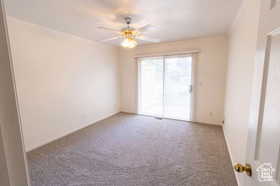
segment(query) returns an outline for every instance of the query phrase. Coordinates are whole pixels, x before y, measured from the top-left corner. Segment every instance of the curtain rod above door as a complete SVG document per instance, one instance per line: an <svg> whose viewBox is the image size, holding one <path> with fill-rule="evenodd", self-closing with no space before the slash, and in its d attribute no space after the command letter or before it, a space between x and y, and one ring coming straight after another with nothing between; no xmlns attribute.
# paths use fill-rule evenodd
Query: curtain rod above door
<svg viewBox="0 0 280 186"><path fill-rule="evenodd" d="M167 56L178 55L188 55L198 53L200 53L200 50L189 50L187 51L183 51L167 52L153 53L149 53L137 54L133 57L135 58L151 57Z"/></svg>

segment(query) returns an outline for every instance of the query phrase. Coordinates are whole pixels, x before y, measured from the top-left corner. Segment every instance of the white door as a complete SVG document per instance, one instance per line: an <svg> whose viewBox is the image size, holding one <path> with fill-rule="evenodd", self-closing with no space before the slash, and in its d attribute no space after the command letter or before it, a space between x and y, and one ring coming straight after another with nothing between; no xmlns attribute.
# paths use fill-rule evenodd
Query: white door
<svg viewBox="0 0 280 186"><path fill-rule="evenodd" d="M247 152L247 163L252 165L252 177L246 177L245 184L247 186L280 186L280 4L279 0L262 0L260 18L258 41L258 45L256 55L256 68L253 92L252 97L252 102L250 120L249 134Z"/></svg>
<svg viewBox="0 0 280 186"><path fill-rule="evenodd" d="M138 88L138 113L148 115L159 117L183 120L191 121L192 101L192 56L162 56L164 57L140 58L138 60L138 67L139 77Z"/></svg>

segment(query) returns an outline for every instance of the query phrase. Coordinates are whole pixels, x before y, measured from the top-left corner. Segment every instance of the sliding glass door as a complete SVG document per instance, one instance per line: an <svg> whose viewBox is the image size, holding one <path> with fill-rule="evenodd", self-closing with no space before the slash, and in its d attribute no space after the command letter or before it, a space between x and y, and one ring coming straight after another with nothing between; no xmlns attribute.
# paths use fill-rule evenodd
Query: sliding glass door
<svg viewBox="0 0 280 186"><path fill-rule="evenodd" d="M141 114L151 115L161 117L163 116L163 58L159 57L157 58L145 58L140 60L139 67L139 79L140 77L139 86L139 90L140 90L138 94L139 96L139 110Z"/></svg>
<svg viewBox="0 0 280 186"><path fill-rule="evenodd" d="M141 114L150 115L160 117L184 120L191 120L192 96L191 97L192 87L192 56L162 56L164 57L142 58L138 58L139 77L138 112Z"/></svg>
<svg viewBox="0 0 280 186"><path fill-rule="evenodd" d="M187 120L190 120L191 106L191 95L192 77L191 79L192 74L192 70L191 57L165 57L165 71L164 102L164 117L171 118Z"/></svg>

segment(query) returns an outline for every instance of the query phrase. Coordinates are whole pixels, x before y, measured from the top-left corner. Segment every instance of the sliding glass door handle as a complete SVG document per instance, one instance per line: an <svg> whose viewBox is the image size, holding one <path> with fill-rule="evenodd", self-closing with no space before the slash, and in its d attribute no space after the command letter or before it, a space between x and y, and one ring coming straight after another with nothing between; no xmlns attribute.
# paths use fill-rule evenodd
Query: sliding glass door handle
<svg viewBox="0 0 280 186"><path fill-rule="evenodd" d="M189 85L189 93L192 93L193 89L193 86L191 85Z"/></svg>

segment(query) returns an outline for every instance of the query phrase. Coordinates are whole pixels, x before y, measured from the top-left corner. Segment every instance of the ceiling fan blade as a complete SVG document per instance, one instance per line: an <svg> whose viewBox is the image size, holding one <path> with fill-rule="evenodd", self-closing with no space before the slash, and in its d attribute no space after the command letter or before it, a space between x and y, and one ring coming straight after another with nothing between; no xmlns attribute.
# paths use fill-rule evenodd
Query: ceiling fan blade
<svg viewBox="0 0 280 186"><path fill-rule="evenodd" d="M98 26L97 28L99 29L106 30L114 32L120 32L120 30L118 29L110 28L102 26Z"/></svg>
<svg viewBox="0 0 280 186"><path fill-rule="evenodd" d="M115 40L122 38L122 36L116 36L114 37L101 40L98 41L100 42L105 42Z"/></svg>
<svg viewBox="0 0 280 186"><path fill-rule="evenodd" d="M137 29L139 32L145 32L149 30L149 29L153 27L152 25L148 24L146 25L145 25Z"/></svg>
<svg viewBox="0 0 280 186"><path fill-rule="evenodd" d="M137 36L137 39L144 41L147 41L157 43L161 41L158 39L152 38L145 36Z"/></svg>

